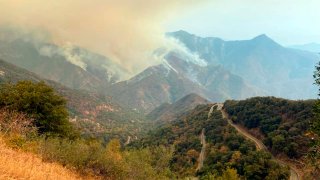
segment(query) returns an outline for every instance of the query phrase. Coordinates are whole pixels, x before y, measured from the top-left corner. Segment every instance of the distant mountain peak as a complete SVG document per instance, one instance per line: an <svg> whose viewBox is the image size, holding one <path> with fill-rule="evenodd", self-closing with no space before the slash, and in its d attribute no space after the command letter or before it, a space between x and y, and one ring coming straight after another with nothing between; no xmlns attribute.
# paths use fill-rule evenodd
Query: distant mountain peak
<svg viewBox="0 0 320 180"><path fill-rule="evenodd" d="M166 34L171 35L184 35L191 36L195 36L195 35L188 32L184 30L177 30L179 31L169 32Z"/></svg>
<svg viewBox="0 0 320 180"><path fill-rule="evenodd" d="M273 41L274 42L272 39L265 34L261 34L259 35L252 39L252 40L256 40L257 42L257 40L262 41L267 41L265 40L269 41Z"/></svg>
<svg viewBox="0 0 320 180"><path fill-rule="evenodd" d="M260 34L262 35L259 35L252 39L251 41L258 44L270 46L276 47L280 47L281 45L275 41L265 34Z"/></svg>

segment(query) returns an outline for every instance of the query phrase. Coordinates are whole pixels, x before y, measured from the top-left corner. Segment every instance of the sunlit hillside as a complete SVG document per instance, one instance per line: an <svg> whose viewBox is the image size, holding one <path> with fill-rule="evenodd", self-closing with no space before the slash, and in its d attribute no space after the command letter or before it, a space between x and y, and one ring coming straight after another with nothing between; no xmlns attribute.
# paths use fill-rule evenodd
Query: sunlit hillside
<svg viewBox="0 0 320 180"><path fill-rule="evenodd" d="M58 180L56 179L62 180L83 179L77 174L65 168L61 165L54 163L43 162L42 159L30 153L26 153L21 151L12 149L7 147L0 138L0 179L43 179Z"/></svg>
<svg viewBox="0 0 320 180"><path fill-rule="evenodd" d="M257 1L247 0L74 0L0 0L0 180L20 179L25 180L97 179L108 180L320 180L320 23L315 23L320 17L320 0L263 0Z"/></svg>

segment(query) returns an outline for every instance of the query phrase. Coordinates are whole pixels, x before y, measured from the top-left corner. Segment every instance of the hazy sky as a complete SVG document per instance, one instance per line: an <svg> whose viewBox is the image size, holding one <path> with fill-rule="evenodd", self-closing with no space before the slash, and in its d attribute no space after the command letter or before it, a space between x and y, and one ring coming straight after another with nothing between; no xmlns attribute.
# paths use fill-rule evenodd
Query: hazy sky
<svg viewBox="0 0 320 180"><path fill-rule="evenodd" d="M149 66L161 62L161 57L154 57L153 51L158 48L166 46L167 50L181 45L164 37L165 32L178 30L182 29L201 36L216 36L227 40L250 39L261 34L265 34L284 45L314 42L320 43L320 0L90 0L0 0L0 27L12 27L20 30L26 34L40 32L49 33L50 40L59 45L72 44L83 47L106 56L126 69L131 75L139 72Z"/></svg>
<svg viewBox="0 0 320 180"><path fill-rule="evenodd" d="M180 17L168 22L166 26L168 31L171 31L183 29L198 35L205 36L214 36L232 40L233 39L249 39L260 34L266 34L277 41L284 45L297 44L315 42L320 43L320 0L211 0L210 2L194 8L190 8L188 12L181 13Z"/></svg>
<svg viewBox="0 0 320 180"><path fill-rule="evenodd" d="M185 12L190 10L209 0L89 0L4 0L0 0L0 27L12 27L21 31L27 34L31 32L38 35L38 31L47 33L54 43L59 45L72 44L83 47L106 56L122 66L131 74L137 73L149 66L160 62L162 58L154 57L153 52L156 49L163 46L169 46L169 42L165 37L165 27L163 23L168 22L168 19L179 16L178 12Z"/></svg>

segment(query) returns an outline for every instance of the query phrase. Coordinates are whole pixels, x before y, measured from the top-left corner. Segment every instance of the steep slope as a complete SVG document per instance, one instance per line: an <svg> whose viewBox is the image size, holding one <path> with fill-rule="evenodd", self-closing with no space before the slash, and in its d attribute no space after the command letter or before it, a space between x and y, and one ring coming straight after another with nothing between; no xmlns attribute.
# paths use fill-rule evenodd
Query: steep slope
<svg viewBox="0 0 320 180"><path fill-rule="evenodd" d="M7 36L1 36L0 41L0 58L8 62L35 73L46 79L52 80L72 89L82 89L97 92L101 92L110 84L120 80L120 76L125 74L122 68L112 62L107 58L101 55L93 53L87 50L72 45L58 46L53 44L49 44L44 41L37 40L31 36L14 38L2 38ZM0 29L0 35L4 34Z"/></svg>
<svg viewBox="0 0 320 180"><path fill-rule="evenodd" d="M255 143L257 149L262 150L266 150L267 152L267 148L263 143L263 142L246 131L246 129L236 124L230 119L225 111L221 109L223 117L226 119L227 119L228 123L233 127L241 134L246 138L250 140ZM290 163L285 163L287 162L280 160L282 159L275 159L279 164L286 165L290 167L290 180L297 180L301 179L301 173L297 170L295 166Z"/></svg>
<svg viewBox="0 0 320 180"><path fill-rule="evenodd" d="M187 56L184 52L178 51L173 51L167 54L162 64L151 67L129 80L114 84L110 91L113 97L121 103L131 107L136 107L139 111L147 113L151 112L155 108L164 103L171 103L191 93L195 93L211 101L219 102L228 99L241 99L252 96L257 94L256 89L246 84L242 78L230 73L222 67L216 66L199 65L197 61Z"/></svg>
<svg viewBox="0 0 320 180"><path fill-rule="evenodd" d="M299 168L302 172L306 172L305 159L305 155L309 150L309 145L312 141L313 136L309 133L310 123L314 118L313 107L315 102L314 100L302 101L290 101L288 100L270 97L258 97L242 101L226 101L224 107L225 110L234 123L238 126L242 126L242 130L247 130L255 137L263 140L263 142L272 153L279 158L288 162L289 162Z"/></svg>
<svg viewBox="0 0 320 180"><path fill-rule="evenodd" d="M171 103L179 99L188 94L192 93L196 93L201 95L206 94L206 90L204 88L188 79L181 76L176 72L166 68L163 64L158 66L154 66L147 69L143 72L131 79L127 81L122 82L115 84L112 88L111 93L114 98L121 103L131 107L135 107L141 112L149 112L160 105L167 102ZM216 100L221 96L218 95Z"/></svg>
<svg viewBox="0 0 320 180"><path fill-rule="evenodd" d="M186 96L175 102L171 104L166 103L156 108L146 116L150 119L159 123L164 123L172 121L178 117L182 115L181 114L193 109L197 106L201 104L206 104L210 103L209 101L196 94L190 94Z"/></svg>
<svg viewBox="0 0 320 180"><path fill-rule="evenodd" d="M183 179L187 177L193 177L197 176L201 179L213 179L213 177L221 176L226 169L230 168L235 169L240 176L245 179L288 179L289 173L288 169L271 160L271 155L263 151L256 151L254 144L241 136L235 129L228 125L227 121L223 117L217 105L199 105L196 108L181 116L176 120L169 123L165 124L156 130L150 132L147 136L136 142L131 144L131 147L150 147L162 145L165 146L174 146L175 151L170 165L171 169L179 179ZM201 141L204 143L202 146Z"/></svg>
<svg viewBox="0 0 320 180"><path fill-rule="evenodd" d="M165 102L172 103L190 93L196 93L212 101L223 101L226 99L241 99L253 96L259 94L263 94L261 90L249 84L242 78L232 73L222 66L218 66L214 64L209 64L196 55L189 52L184 47L179 45L168 52L164 57L163 62L159 65L147 68L147 69L129 80L120 82L123 78L127 77L126 71L106 57L72 45L59 46L38 40L30 35L17 38L8 33L7 38L3 38L3 32L0 30L0 57L11 63L35 73L46 79L52 80L72 89L88 90L92 92L112 95L121 105L135 108L141 112L147 113ZM161 50L156 50L156 54Z"/></svg>
<svg viewBox="0 0 320 180"><path fill-rule="evenodd" d="M312 75L314 68L314 66L318 60L317 54L283 47L265 35L258 36L250 40L236 41L225 41L218 38L201 38L183 31L177 31L179 32L169 33L169 36L176 38L188 48L192 52L197 54L209 64L221 65L227 70L241 77L250 84L264 90L267 95L271 95L295 99L303 98L304 99L316 97L316 89L313 85L313 80Z"/></svg>
<svg viewBox="0 0 320 180"><path fill-rule="evenodd" d="M129 135L133 137L137 136L143 129L146 122L144 116L143 116L129 108L123 107L116 103L109 97L95 93L79 90L73 90L53 81L42 79L37 75L26 70L1 60L0 61L0 82L16 82L22 80L30 80L35 82L44 81L52 87L67 100L67 105L71 119L82 131L83 135L89 135L100 136L107 140L114 137L119 137L124 143Z"/></svg>

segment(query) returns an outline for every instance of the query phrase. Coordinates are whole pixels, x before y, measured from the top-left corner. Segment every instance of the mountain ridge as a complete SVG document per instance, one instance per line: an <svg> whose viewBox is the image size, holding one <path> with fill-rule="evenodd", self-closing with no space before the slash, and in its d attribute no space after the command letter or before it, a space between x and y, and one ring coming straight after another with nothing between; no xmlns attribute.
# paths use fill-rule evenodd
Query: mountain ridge
<svg viewBox="0 0 320 180"><path fill-rule="evenodd" d="M219 102L231 98L236 99L249 97L257 94L255 89L246 84L246 83L242 78L233 74L221 67L211 66L201 66L190 61L186 61L180 57L180 53L172 52L167 55L165 60L166 64L162 64L150 67L130 80L117 83L113 85L109 91L111 95L116 99L118 99L120 104L124 104L130 107L134 107L141 112L148 113L160 105L167 102L172 103L185 96L191 93L196 93L211 101ZM169 64L170 68L165 67Z"/></svg>
<svg viewBox="0 0 320 180"><path fill-rule="evenodd" d="M35 73L44 78L58 82L67 87L74 89L80 89L102 93L107 86L120 80L120 73L125 72L119 66L111 62L108 58L79 47L71 45L59 46L42 41L38 41L34 42L21 37L13 40L0 39L0 58L10 63L18 66Z"/></svg>
<svg viewBox="0 0 320 180"><path fill-rule="evenodd" d="M318 43L308 43L306 44L301 44L288 46L289 48L298 49L306 51L308 51L316 53L320 53L320 44Z"/></svg>
<svg viewBox="0 0 320 180"><path fill-rule="evenodd" d="M211 64L221 65L232 73L241 77L251 85L263 90L269 95L293 99L301 99L316 98L316 89L313 85L313 76L314 66L317 62L318 58L314 53L304 52L284 47L277 43L266 35L261 35L249 40L231 41L226 41L219 39L211 38L204 38L184 32L180 32L171 33L172 37L177 39L193 53L198 54L200 58ZM306 87L304 90L301 90L301 86Z"/></svg>
<svg viewBox="0 0 320 180"><path fill-rule="evenodd" d="M176 48L169 49L167 53L163 55L162 63L147 68L143 71L130 79L122 81L120 77L127 73L106 57L72 45L61 47L43 42L35 43L21 39L7 42L0 40L0 57L7 57L6 61L33 72L44 78L56 81L69 88L81 90L112 96L117 103L147 114L163 103L172 103L190 93L196 93L213 102L221 102L227 99L243 99L255 96L266 96L270 95L292 99L307 99L316 97L316 88L313 84L312 73L318 58L314 53L286 48L277 43L269 37L263 34L248 40L227 41L214 37L203 38L184 31L180 31L165 34L170 38L174 38L179 41ZM300 87L306 87L302 91Z"/></svg>
<svg viewBox="0 0 320 180"><path fill-rule="evenodd" d="M193 109L197 106L203 104L208 104L211 102L210 101L194 93L192 93L187 95L175 102L171 104L167 103L165 103L156 108L146 116L153 121L161 124L166 123L172 121L188 111Z"/></svg>
<svg viewBox="0 0 320 180"><path fill-rule="evenodd" d="M106 141L117 136L124 143L128 135L135 137L143 131L145 123L148 123L144 116L138 113L130 108L121 106L110 97L100 94L83 90L74 90L64 86L54 81L43 79L34 73L9 63L0 59L0 83L15 83L24 80L29 80L35 82L43 81L50 86L60 95L64 97L67 101L67 108L69 112L70 120L72 122L81 130L84 136L93 136L101 138Z"/></svg>

